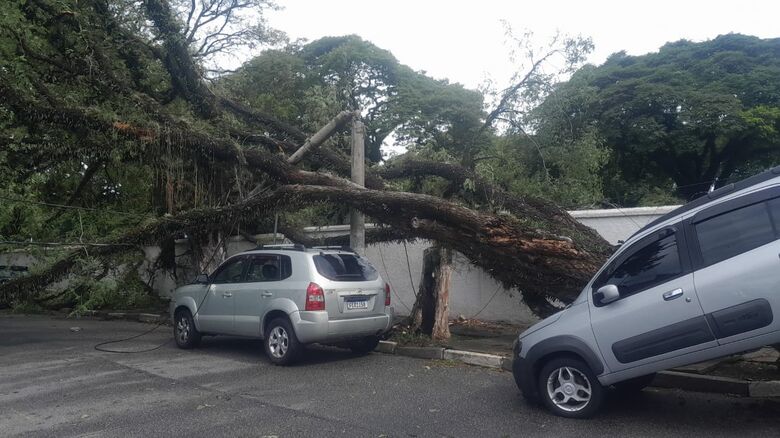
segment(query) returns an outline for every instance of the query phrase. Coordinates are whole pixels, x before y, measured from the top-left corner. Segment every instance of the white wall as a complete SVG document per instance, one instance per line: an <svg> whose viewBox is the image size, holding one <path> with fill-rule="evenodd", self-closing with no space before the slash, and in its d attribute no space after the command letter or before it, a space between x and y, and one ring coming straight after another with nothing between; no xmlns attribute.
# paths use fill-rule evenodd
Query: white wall
<svg viewBox="0 0 780 438"><path fill-rule="evenodd" d="M536 319L523 303L517 290L506 290L481 269L470 264L463 256L458 254L455 259L455 268L450 296L450 311L452 318L460 315L469 318L527 324ZM398 315L407 315L414 302L415 292L421 281L422 256L424 249L430 246L430 242L420 240L410 243L386 243L368 246L365 255L380 272L383 278L390 283L393 291L392 301ZM650 221L676 208L675 206L620 209L571 211L572 216L594 229L613 245L625 239ZM153 275L152 286L162 297L170 297L178 282L193 278L197 274L186 269L179 270L179 279L174 279L171 273L161 271L151 272L150 268L161 251L156 247L146 247L145 254L147 262L140 273L146 280ZM305 231L314 237L343 235L349 233L349 225L325 227L309 227ZM0 265L21 264L25 262L32 264L31 257L18 251L0 254ZM228 239L228 255L254 248L253 244L237 236ZM189 265L186 259L187 248L185 240L176 244L176 253L182 256L177 260L182 267ZM269 235L255 236L262 242L272 243L273 236Z"/></svg>

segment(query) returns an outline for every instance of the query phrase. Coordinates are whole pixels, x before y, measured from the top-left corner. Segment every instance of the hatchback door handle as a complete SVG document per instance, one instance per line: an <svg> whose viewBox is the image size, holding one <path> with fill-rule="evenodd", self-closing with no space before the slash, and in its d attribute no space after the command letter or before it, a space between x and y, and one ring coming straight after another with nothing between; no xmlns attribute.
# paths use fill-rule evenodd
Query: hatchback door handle
<svg viewBox="0 0 780 438"><path fill-rule="evenodd" d="M231 297L232 297L232 293L228 292L225 292L221 295L226 298Z"/></svg>
<svg viewBox="0 0 780 438"><path fill-rule="evenodd" d="M669 301L677 298L683 295L683 289L679 288L672 291L665 292L663 295L663 299L667 301Z"/></svg>
<svg viewBox="0 0 780 438"><path fill-rule="evenodd" d="M271 297L273 295L272 293L267 291L263 291L262 293L261 291L261 296L264 297Z"/></svg>

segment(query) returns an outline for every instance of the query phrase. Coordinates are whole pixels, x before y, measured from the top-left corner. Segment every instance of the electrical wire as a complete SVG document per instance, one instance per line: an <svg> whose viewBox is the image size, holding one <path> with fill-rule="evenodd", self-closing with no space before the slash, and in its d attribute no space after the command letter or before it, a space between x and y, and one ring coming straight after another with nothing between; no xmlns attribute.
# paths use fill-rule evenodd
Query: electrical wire
<svg viewBox="0 0 780 438"><path fill-rule="evenodd" d="M139 338L153 332L158 328L165 323L164 319L151 329L136 335L126 338L102 342L95 345L94 349L102 352L128 354L150 352L161 348L171 342L172 338L154 347L148 349L128 351L124 350L117 350L102 348L102 346L112 344L124 342ZM225 233L215 247L214 250L206 265L210 264L213 261L218 249L221 247L228 235L232 234L232 230L236 227L238 219L235 219L228 233ZM193 315L193 319L197 315L204 302L209 295L209 291L207 289L203 297L197 307Z"/></svg>
<svg viewBox="0 0 780 438"><path fill-rule="evenodd" d="M380 256L381 261L384 269L387 276L387 281L391 288L391 290L394 294L399 303L401 303L411 314L411 308L403 302L393 285L389 278L389 272L384 259L383 254L381 247L381 244L377 245Z"/></svg>
<svg viewBox="0 0 780 438"><path fill-rule="evenodd" d="M478 315L482 313L497 295L500 290L502 289L502 285L500 283L491 297L483 307L475 314L470 318L468 319L475 319Z"/></svg>
<svg viewBox="0 0 780 438"><path fill-rule="evenodd" d="M165 321L161 321L151 329L136 335L126 338L102 342L93 346L95 350L103 352L127 354L140 353L154 351L159 349L171 342L171 338L162 343L154 347L148 349L127 351L128 350L117 350L102 348L102 346L111 344L124 342L139 338L153 332L165 323Z"/></svg>
<svg viewBox="0 0 780 438"><path fill-rule="evenodd" d="M111 213L139 218L144 218L149 216L142 213L136 213L110 209L102 209L91 207L85 207L61 204L17 198L0 195L0 200L2 200L25 204L32 204L58 208L82 211L87 211ZM158 219L164 220L177 223L181 223L182 222L163 216L159 216Z"/></svg>
<svg viewBox="0 0 780 438"><path fill-rule="evenodd" d="M410 282L413 291L416 291L417 289L414 284L411 272L410 263L407 247L405 239L404 241L402 241L404 248L407 266Z"/></svg>

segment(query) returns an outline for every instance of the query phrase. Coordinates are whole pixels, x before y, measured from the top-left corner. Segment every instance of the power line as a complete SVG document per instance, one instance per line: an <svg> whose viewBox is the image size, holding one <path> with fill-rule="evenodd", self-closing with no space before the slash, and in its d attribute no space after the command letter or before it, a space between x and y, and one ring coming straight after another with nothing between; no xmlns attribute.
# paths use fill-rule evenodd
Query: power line
<svg viewBox="0 0 780 438"><path fill-rule="evenodd" d="M122 246L135 247L136 245L121 243L95 243L73 242L45 242L27 241L5 240L0 240L0 244L16 245L21 246L56 246L79 247L101 247Z"/></svg>
<svg viewBox="0 0 780 438"><path fill-rule="evenodd" d="M377 245L380 256L381 261L387 276L387 281L391 288L391 290L395 295L398 301L411 313L411 308L403 302L399 295L395 289L392 285L392 283L389 278L389 272L384 259L383 254L381 247L381 244Z"/></svg>
<svg viewBox="0 0 780 438"><path fill-rule="evenodd" d="M25 204L32 204L64 209L110 213L140 218L148 217L148 215L143 213L136 213L110 209L103 209L91 207L85 207L61 204L39 201L18 198L5 196L0 195L0 199L7 201ZM180 222L173 219L162 216L159 217L159 219L180 223Z"/></svg>

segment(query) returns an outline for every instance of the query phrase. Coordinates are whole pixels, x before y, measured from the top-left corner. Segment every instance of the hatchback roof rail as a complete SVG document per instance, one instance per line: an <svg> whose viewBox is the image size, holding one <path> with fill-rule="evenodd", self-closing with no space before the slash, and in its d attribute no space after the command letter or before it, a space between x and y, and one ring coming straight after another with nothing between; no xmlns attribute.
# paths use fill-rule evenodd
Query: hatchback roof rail
<svg viewBox="0 0 780 438"><path fill-rule="evenodd" d="M340 246L336 245L331 245L333 246L314 246L310 247L313 249L328 250L338 250L342 251L355 253L356 251L350 247L345 245Z"/></svg>
<svg viewBox="0 0 780 438"><path fill-rule="evenodd" d="M263 244L257 246L254 250L272 249L283 250L305 251L305 247L300 244L273 244L269 245L267 244Z"/></svg>

